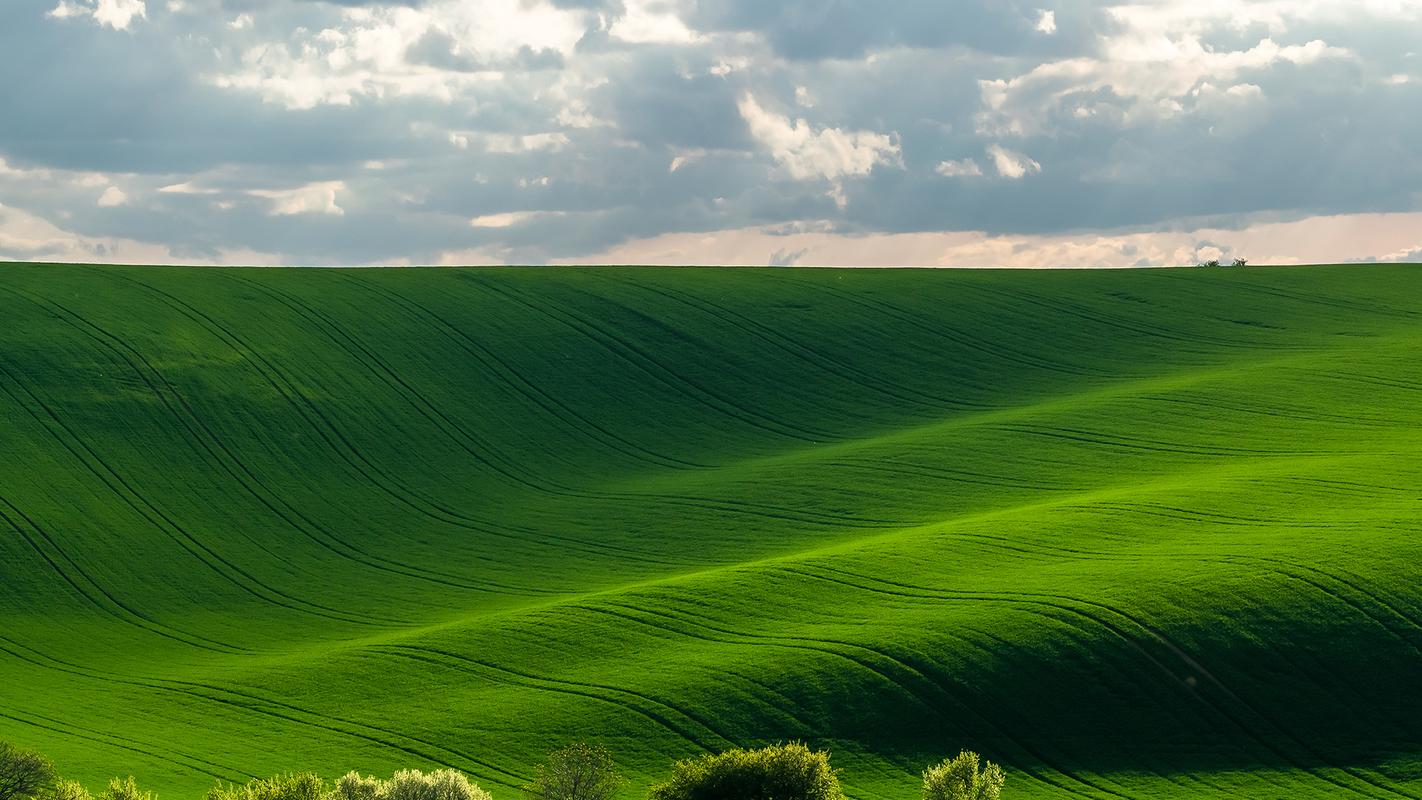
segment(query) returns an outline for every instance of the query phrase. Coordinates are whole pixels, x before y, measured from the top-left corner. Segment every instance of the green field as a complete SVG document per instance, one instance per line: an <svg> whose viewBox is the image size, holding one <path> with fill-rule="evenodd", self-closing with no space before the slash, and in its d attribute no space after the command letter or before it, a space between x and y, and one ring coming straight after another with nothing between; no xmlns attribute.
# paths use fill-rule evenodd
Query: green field
<svg viewBox="0 0 1422 800"><path fill-rule="evenodd" d="M925 765L968 746L1009 767L1008 798L1420 798L1422 787L1422 266L1040 272L643 269L253 270L5 265L0 270L0 739L42 751L87 784L130 772L169 800L195 798L214 783L300 768L327 774L452 765L507 800L545 752L578 737L607 744L633 780L625 796L638 799L675 757L791 738L830 749L855 800L913 800Z"/></svg>

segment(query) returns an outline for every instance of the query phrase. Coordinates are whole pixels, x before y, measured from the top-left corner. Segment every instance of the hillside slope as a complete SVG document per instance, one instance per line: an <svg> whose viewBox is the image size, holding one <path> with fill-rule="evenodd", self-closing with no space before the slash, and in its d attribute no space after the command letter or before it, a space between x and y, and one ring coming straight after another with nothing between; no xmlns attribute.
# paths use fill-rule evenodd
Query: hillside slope
<svg viewBox="0 0 1422 800"><path fill-rule="evenodd" d="M86 782L133 772L170 800L196 796L213 783L297 768L338 773L450 764L509 799L544 751L578 737L607 743L634 778L633 798L676 757L725 746L794 738L831 748L854 798L914 798L924 765L967 746L1009 766L1011 797L1422 797L1422 269L1404 266L1094 272L725 270L217 270L9 265L0 278L0 738L42 750Z"/></svg>

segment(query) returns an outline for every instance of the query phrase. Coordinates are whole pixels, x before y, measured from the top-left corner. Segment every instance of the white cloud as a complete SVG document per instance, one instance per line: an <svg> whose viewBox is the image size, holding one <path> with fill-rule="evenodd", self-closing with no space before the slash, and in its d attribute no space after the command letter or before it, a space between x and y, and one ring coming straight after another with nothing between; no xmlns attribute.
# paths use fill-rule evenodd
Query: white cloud
<svg viewBox="0 0 1422 800"><path fill-rule="evenodd" d="M1421 212L1402 214L1363 214L1313 217L1290 222L1262 222L1235 229L1199 228L1166 232L1105 232L1076 235L990 235L979 232L948 232L839 234L827 231L829 224L759 227L692 233L677 233L630 241L607 250L572 259L554 259L554 263L585 264L679 264L763 266L779 255L794 254L798 263L832 266L877 266L1069 268L1190 265L1206 254L1246 258L1253 264L1339 263L1352 260L1422 260L1416 233L1422 226Z"/></svg>
<svg viewBox="0 0 1422 800"><path fill-rule="evenodd" d="M936 173L945 177L975 177L982 176L983 172L979 164L974 159L964 159L964 160L940 162L935 169Z"/></svg>
<svg viewBox="0 0 1422 800"><path fill-rule="evenodd" d="M98 207L108 208L115 207L127 204L129 200L128 196L119 187L111 185L101 194L97 201Z"/></svg>
<svg viewBox="0 0 1422 800"><path fill-rule="evenodd" d="M254 20L251 14L247 13L242 13L228 23L228 28L234 31L239 31L253 27Z"/></svg>
<svg viewBox="0 0 1422 800"><path fill-rule="evenodd" d="M1041 172L1041 165L1036 161L1022 154L1005 148L997 144L993 144L986 149L999 176L1013 180L1018 180L1029 174L1035 174Z"/></svg>
<svg viewBox="0 0 1422 800"><path fill-rule="evenodd" d="M559 151L570 143L569 137L563 132L545 132L541 133L522 135L490 134L484 137L486 151L490 153L503 154L512 154L536 151Z"/></svg>
<svg viewBox="0 0 1422 800"><path fill-rule="evenodd" d="M752 136L769 151L776 162L793 178L799 180L822 179L836 180L848 176L866 176L877 165L902 166L901 150L895 134L888 135L870 131L847 131L837 128L816 129L803 119L791 120L763 109L750 93L743 95L738 105L742 118L747 122Z"/></svg>
<svg viewBox="0 0 1422 800"><path fill-rule="evenodd" d="M189 195L207 195L218 194L219 190L199 187L189 181L180 183L162 186L157 191L161 193Z"/></svg>
<svg viewBox="0 0 1422 800"><path fill-rule="evenodd" d="M470 220L470 226L478 228L509 228L539 218L563 216L563 212L547 211L515 211L479 216Z"/></svg>
<svg viewBox="0 0 1422 800"><path fill-rule="evenodd" d="M291 189L275 190L249 190L248 194L269 200L270 204L269 214L276 216L311 214L319 214L339 216L344 214L344 209L337 204L337 193L347 191L344 181L329 181L309 184Z"/></svg>
<svg viewBox="0 0 1422 800"><path fill-rule="evenodd" d="M699 36L689 29L666 0L626 0L623 14L614 21L608 32L613 39L635 44L685 44L698 40Z"/></svg>
<svg viewBox="0 0 1422 800"><path fill-rule="evenodd" d="M117 30L127 30L135 18L147 18L145 0L61 0L47 15L53 18L64 19L82 16L88 16L101 26L107 26Z"/></svg>
<svg viewBox="0 0 1422 800"><path fill-rule="evenodd" d="M1048 132L1051 116L1070 99L1080 100L1093 93L1105 92L1125 102L1119 112L1127 123L1173 116L1185 110L1185 104L1204 84L1249 86L1236 81L1242 74L1284 64L1305 67L1326 60L1355 59L1353 51L1316 39L1300 44L1281 45L1269 36L1241 50L1216 50L1204 43L1208 35L1222 29L1244 30L1255 24L1280 33L1287 29L1281 3L1239 3L1232 0L1215 0L1211 3L1168 3L1156 6L1120 6L1106 9L1117 28L1101 37L1098 54L1044 63L1014 78L979 80L983 106L978 118L978 133L989 136L1026 136ZM1075 106L1077 116L1093 116L1095 108Z"/></svg>
<svg viewBox="0 0 1422 800"><path fill-rule="evenodd" d="M241 248L222 249L210 257L200 258L177 254L167 245L113 237L93 237L81 235L60 227L39 215L0 203L0 260L93 263L232 265L276 265L285 261L280 255Z"/></svg>
<svg viewBox="0 0 1422 800"><path fill-rule="evenodd" d="M1040 10L1037 22L1035 26L1035 30L1044 34L1051 35L1055 33L1057 28L1054 10Z"/></svg>
<svg viewBox="0 0 1422 800"><path fill-rule="evenodd" d="M797 105L803 108L812 108L815 104L815 100L806 86L797 86L795 90L795 101Z"/></svg>
<svg viewBox="0 0 1422 800"><path fill-rule="evenodd" d="M672 173L676 172L686 165L707 155L707 150L697 148L681 152L674 157L670 163L668 171Z"/></svg>
<svg viewBox="0 0 1422 800"><path fill-rule="evenodd" d="M267 101L294 109L308 109L322 105L351 105L359 97L421 96L451 103L472 87L497 84L504 77L493 68L469 72L410 61L410 48L429 34L457 43L462 52L475 53L488 63L510 62L525 51L552 51L568 57L587 29L586 14L575 9L559 9L545 0L437 0L416 7L386 6L344 9L338 24L315 31L299 27L291 36L255 45L242 54L238 66L208 76L219 88L255 92Z"/></svg>

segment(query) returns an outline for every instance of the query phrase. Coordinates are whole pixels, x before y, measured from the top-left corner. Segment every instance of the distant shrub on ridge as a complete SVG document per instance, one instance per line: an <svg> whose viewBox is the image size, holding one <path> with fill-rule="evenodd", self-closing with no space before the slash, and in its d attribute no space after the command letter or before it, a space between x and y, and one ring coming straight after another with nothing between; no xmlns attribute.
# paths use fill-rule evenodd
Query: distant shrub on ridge
<svg viewBox="0 0 1422 800"><path fill-rule="evenodd" d="M336 781L333 797L337 800L378 800L381 796L385 782L378 778L361 776L358 772L351 771Z"/></svg>
<svg viewBox="0 0 1422 800"><path fill-rule="evenodd" d="M666 782L652 787L649 793L650 800L845 800L835 769L829 767L829 753L812 751L802 744L792 743L751 750L738 749L678 762L674 765L672 777Z"/></svg>
<svg viewBox="0 0 1422 800"><path fill-rule="evenodd" d="M546 764L537 766L534 780L523 788L529 800L609 800L627 783L618 771L611 755L605 748L583 743L575 743L549 754Z"/></svg>
<svg viewBox="0 0 1422 800"><path fill-rule="evenodd" d="M115 777L110 780L106 791L99 796L98 800L156 800L156 795L152 792L140 790L133 776L129 776L125 780Z"/></svg>
<svg viewBox="0 0 1422 800"><path fill-rule="evenodd" d="M493 800L489 793L470 781L462 772L450 769L442 769L427 773L416 770L399 770L388 780L363 776L353 770L337 781L331 796L335 800ZM233 798L230 800L266 800L263 798ZM209 800L229 800L225 798L209 798Z"/></svg>
<svg viewBox="0 0 1422 800"><path fill-rule="evenodd" d="M219 785L208 791L205 800L323 800L328 793L328 785L324 779L312 773L296 773L255 780L241 786L229 785L225 787Z"/></svg>
<svg viewBox="0 0 1422 800"><path fill-rule="evenodd" d="M928 768L923 774L923 800L998 800L1005 781L1005 775L999 766L989 761L980 764L980 755L970 751L962 751L959 755Z"/></svg>

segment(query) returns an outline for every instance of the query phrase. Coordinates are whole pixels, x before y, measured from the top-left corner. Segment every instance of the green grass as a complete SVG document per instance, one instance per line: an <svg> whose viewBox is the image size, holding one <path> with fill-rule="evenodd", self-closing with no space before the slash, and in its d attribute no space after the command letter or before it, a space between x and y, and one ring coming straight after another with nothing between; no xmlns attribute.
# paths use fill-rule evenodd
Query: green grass
<svg viewBox="0 0 1422 800"><path fill-rule="evenodd" d="M1009 797L1422 798L1422 267L1394 266L1096 272L735 270L223 270L0 266L0 737L51 754L65 774L91 783L130 772L171 800L196 796L213 783L285 771L457 767L506 800L547 751L580 737L616 752L638 797L678 756L792 738L831 749L853 799L913 799L924 766L967 746L1009 767Z"/></svg>

